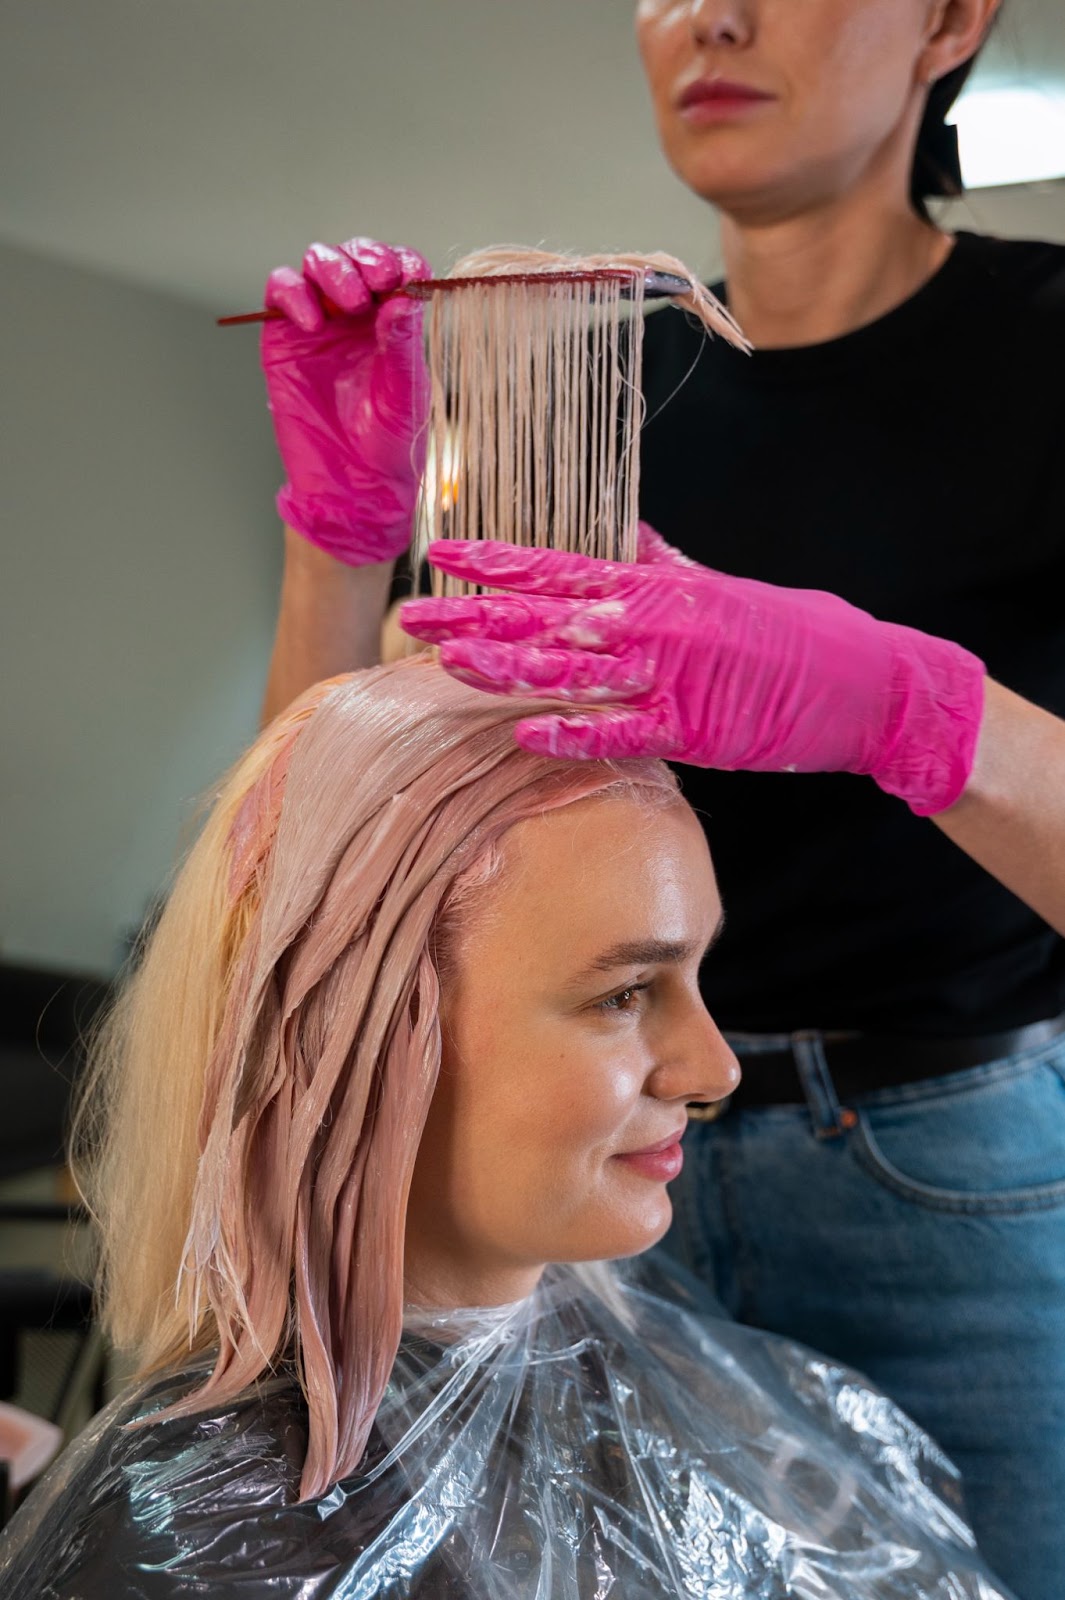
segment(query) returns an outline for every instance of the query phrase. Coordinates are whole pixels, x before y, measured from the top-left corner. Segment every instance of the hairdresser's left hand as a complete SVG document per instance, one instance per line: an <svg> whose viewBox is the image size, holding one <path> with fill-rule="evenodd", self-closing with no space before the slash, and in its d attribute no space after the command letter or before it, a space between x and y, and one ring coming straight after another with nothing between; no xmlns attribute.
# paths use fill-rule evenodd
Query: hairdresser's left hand
<svg viewBox="0 0 1065 1600"><path fill-rule="evenodd" d="M639 561L632 564L609 563L559 551L523 549L499 542L436 542L429 555L436 568L506 594L407 602L400 624L415 637L441 645L441 662L455 677L489 692L575 703L583 709L528 717L516 724L516 738L528 750L568 758L664 757L701 766L760 771L846 771L871 774L884 791L901 796L919 816L937 813L958 799L971 769L983 705L984 665L958 645L876 619L835 596L730 577L689 561L643 526Z"/></svg>

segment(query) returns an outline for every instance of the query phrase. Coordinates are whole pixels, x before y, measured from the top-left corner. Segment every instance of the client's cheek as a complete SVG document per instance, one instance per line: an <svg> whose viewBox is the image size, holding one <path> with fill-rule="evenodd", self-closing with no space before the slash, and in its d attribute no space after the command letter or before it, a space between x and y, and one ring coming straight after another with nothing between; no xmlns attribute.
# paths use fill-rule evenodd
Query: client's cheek
<svg viewBox="0 0 1065 1600"><path fill-rule="evenodd" d="M502 1141L525 1149L531 1155L538 1150L546 1161L573 1160L581 1152L609 1140L626 1119L636 1079L591 1056L578 1035L575 1044L568 1027L537 1027L532 1023L521 1042L525 1047L483 1056L478 1064L494 1059L496 1069L482 1076L479 1114L497 1130Z"/></svg>
<svg viewBox="0 0 1065 1600"><path fill-rule="evenodd" d="M573 1123L589 1144L596 1146L604 1155L624 1148L640 1118L640 1110L653 1061L642 1048L627 1050L618 1042L606 1047L582 1065L579 1103L576 1107Z"/></svg>

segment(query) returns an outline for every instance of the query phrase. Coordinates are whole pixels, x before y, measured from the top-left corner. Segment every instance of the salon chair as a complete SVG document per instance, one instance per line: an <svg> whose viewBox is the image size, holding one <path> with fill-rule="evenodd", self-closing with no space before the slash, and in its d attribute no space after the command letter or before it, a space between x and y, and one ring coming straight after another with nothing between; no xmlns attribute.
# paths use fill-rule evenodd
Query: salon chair
<svg viewBox="0 0 1065 1600"><path fill-rule="evenodd" d="M69 1230L85 1223L85 1213L74 1197L65 1165L64 1150L72 1094L85 1059L84 1037L110 990L98 979L0 962L0 1184L0 1397L58 1424L67 1435L103 1402L107 1355L105 1344L93 1323L91 1269L77 1276L66 1264L71 1251ZM44 1197L25 1198L12 1179L42 1173ZM0 1522L12 1498L0 1493ZM57 1247L56 1231L62 1230L63 1243Z"/></svg>

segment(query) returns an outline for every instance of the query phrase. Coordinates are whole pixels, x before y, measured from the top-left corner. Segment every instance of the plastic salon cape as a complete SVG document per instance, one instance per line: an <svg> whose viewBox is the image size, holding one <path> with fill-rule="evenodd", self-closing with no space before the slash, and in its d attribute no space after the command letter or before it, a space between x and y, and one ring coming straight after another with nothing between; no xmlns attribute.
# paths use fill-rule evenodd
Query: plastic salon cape
<svg viewBox="0 0 1065 1600"><path fill-rule="evenodd" d="M203 1596L216 1600L392 1600L448 1596L472 1600L657 1600L677 1596L709 1600L997 1600L1008 1595L982 1564L963 1519L955 1471L917 1427L855 1373L782 1339L714 1318L599 1268L551 1270L530 1300L492 1311L446 1315L409 1326L364 1461L326 1496L300 1505L296 1497L307 1423L297 1383L280 1374L225 1409L128 1430L124 1421L151 1416L197 1376L160 1380L104 1412L47 1474L0 1539L0 1592L6 1600L79 1600Z"/></svg>

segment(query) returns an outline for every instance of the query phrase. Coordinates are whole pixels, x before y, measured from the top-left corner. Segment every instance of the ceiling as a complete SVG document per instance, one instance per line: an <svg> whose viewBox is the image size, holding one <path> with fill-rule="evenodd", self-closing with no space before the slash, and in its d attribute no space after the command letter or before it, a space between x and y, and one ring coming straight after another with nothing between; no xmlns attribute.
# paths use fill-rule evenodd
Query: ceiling
<svg viewBox="0 0 1065 1600"><path fill-rule="evenodd" d="M280 260L297 261L305 242L364 233L416 243L439 267L475 244L509 241L579 249L670 249L704 271L714 263L716 245L706 209L671 176L658 149L631 34L632 0L73 0L5 0L0 13L0 237L232 311L255 305L265 271ZM1065 16L1061 0L1008 0L981 75L1065 85ZM962 224L1065 238L1065 186L1032 191L984 191Z"/></svg>

